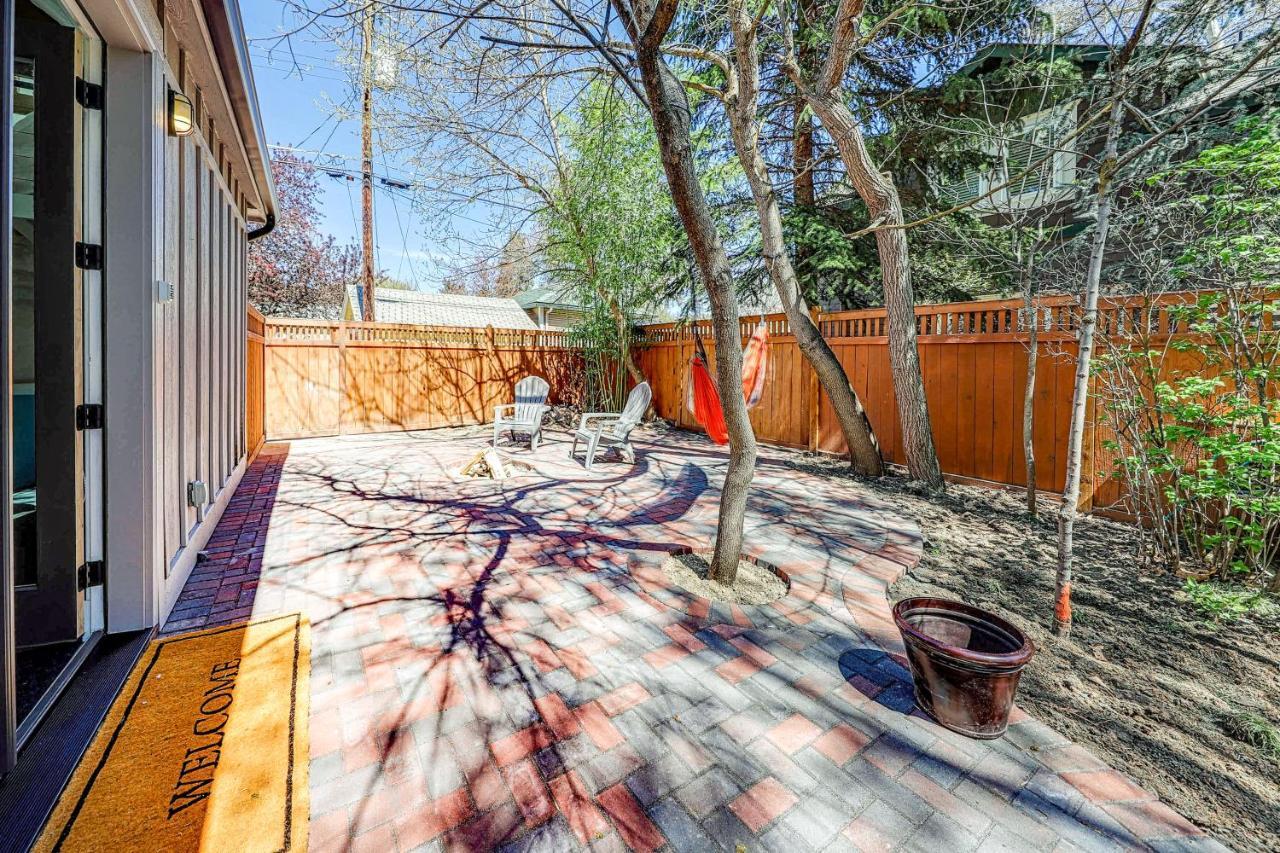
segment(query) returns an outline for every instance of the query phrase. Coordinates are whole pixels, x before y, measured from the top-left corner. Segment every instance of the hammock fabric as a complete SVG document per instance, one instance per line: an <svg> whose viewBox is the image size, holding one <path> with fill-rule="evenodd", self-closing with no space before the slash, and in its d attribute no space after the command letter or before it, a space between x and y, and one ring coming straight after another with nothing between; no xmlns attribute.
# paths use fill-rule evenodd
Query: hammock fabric
<svg viewBox="0 0 1280 853"><path fill-rule="evenodd" d="M767 371L769 350L769 338L766 325L762 319L755 329L744 350L742 374L743 393L747 408L752 409L759 403L763 393Z"/></svg>
<svg viewBox="0 0 1280 853"><path fill-rule="evenodd" d="M690 362L689 406L698 422L703 425L712 441L720 445L728 444L728 435L719 393L715 383L702 357L695 355Z"/></svg>
<svg viewBox="0 0 1280 853"><path fill-rule="evenodd" d="M709 361L700 337L695 339L697 352L690 360L690 380L688 384L687 405L697 421L706 429L709 437L717 444L723 445L728 443L728 435L718 388L708 367ZM754 408L762 397L767 373L769 342L767 328L763 320L757 326L744 350L742 374L742 389L747 408Z"/></svg>

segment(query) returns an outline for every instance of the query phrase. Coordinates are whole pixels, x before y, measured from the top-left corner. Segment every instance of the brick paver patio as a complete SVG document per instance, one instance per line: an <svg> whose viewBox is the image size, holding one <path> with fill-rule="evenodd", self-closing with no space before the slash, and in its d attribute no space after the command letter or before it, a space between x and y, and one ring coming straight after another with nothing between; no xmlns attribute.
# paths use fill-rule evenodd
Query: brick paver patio
<svg viewBox="0 0 1280 853"><path fill-rule="evenodd" d="M169 632L299 610L312 620L311 849L762 850L927 850L1222 849L1170 809L1080 747L1021 713L1006 739L972 741L939 728L916 710L885 595L886 587L920 557L920 531L856 485L784 468L784 451L763 449L748 516L750 555L789 577L790 594L768 607L729 607L669 591L663 583L661 561L677 547L704 547L712 533L726 454L695 435L650 432L640 439L638 463L606 462L588 474L554 435L538 452L513 451L538 471L503 483L456 480L450 472L485 443L483 428L269 444L250 468L165 629Z"/></svg>

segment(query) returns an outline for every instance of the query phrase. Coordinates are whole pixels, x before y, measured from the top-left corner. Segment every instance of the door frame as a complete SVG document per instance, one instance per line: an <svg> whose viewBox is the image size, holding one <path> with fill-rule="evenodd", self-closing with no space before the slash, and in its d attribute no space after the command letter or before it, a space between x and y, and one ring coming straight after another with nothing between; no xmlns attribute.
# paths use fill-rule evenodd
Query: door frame
<svg viewBox="0 0 1280 853"><path fill-rule="evenodd" d="M0 525L6 534L0 537L0 772L6 772L16 764L16 694L14 632L14 572L12 538L7 532L12 530L12 516L11 389L12 249L12 152L14 0L0 0L0 152L5 153L0 158L0 386L5 390L0 395Z"/></svg>
<svg viewBox="0 0 1280 853"><path fill-rule="evenodd" d="M0 382L5 390L0 396L0 523L7 535L0 536L0 777L15 766L21 745L30 737L102 636L105 624L106 594L101 584L76 593L80 646L23 721L17 721L16 661L17 595L12 536L13 461L12 454L12 353L12 159L0 156ZM88 109L72 100L72 230L77 240L102 245L104 236L104 111ZM71 405L103 402L103 271L75 269L75 305L69 309L76 345L62 362L76 373ZM75 496L75 575L82 561L101 559L104 551L105 509L104 453L101 430L74 431L74 472L66 488ZM61 23L72 33L71 77L102 85L105 73L105 45L96 29L73 0L64 0L69 20ZM17 0L0 0L0 133L0 150L12 152L13 73Z"/></svg>

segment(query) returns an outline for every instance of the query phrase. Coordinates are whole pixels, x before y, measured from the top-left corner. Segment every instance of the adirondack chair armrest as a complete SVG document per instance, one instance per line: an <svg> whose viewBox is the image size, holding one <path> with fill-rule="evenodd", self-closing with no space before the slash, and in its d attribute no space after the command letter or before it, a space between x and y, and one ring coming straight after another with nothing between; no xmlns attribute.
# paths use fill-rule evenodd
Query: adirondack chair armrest
<svg viewBox="0 0 1280 853"><path fill-rule="evenodd" d="M510 411L514 412L516 406L515 402L510 404L504 404L496 406L494 410L494 416L495 420L501 419L503 411Z"/></svg>

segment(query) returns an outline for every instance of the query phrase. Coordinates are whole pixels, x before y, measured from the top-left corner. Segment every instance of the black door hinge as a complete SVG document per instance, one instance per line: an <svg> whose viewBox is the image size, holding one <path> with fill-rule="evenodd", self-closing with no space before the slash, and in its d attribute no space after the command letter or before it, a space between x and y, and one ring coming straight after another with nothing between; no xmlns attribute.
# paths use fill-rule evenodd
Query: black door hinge
<svg viewBox="0 0 1280 853"><path fill-rule="evenodd" d="M103 247L99 244L76 242L75 247L75 265L79 268L87 270L103 270Z"/></svg>
<svg viewBox="0 0 1280 853"><path fill-rule="evenodd" d="M100 84L91 83L81 78L76 78L76 100L84 109L100 110L104 109L104 87Z"/></svg>
<svg viewBox="0 0 1280 853"><path fill-rule="evenodd" d="M102 429L104 424L104 408L102 404L82 404L76 407L76 428L81 431Z"/></svg>
<svg viewBox="0 0 1280 853"><path fill-rule="evenodd" d="M78 589L82 591L94 586L98 586L104 584L105 564L102 560L87 561L79 567L77 577Z"/></svg>

